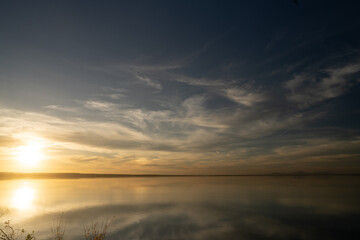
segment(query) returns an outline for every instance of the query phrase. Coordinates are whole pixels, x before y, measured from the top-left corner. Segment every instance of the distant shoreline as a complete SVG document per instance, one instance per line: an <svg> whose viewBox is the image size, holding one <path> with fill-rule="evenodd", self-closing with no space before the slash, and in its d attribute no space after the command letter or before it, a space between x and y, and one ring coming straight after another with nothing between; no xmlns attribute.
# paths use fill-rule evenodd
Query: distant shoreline
<svg viewBox="0 0 360 240"><path fill-rule="evenodd" d="M241 174L235 175L213 174L194 174L184 175L177 174L179 175L161 174L107 174L85 173L27 173L5 172L0 172L0 180L13 179L73 179L96 178L118 178L141 177L278 177L289 176L296 177L319 176L360 176L359 173L346 174L322 173L284 173L262 174Z"/></svg>

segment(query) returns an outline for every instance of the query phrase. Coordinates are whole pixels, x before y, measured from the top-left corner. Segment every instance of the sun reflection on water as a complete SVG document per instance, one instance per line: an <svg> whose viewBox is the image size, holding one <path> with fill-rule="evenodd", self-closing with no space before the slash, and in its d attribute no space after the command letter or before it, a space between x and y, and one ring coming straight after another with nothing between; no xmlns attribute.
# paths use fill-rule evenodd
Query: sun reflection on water
<svg viewBox="0 0 360 240"><path fill-rule="evenodd" d="M22 186L16 189L13 193L12 202L11 206L14 208L21 210L30 210L33 208L33 204L35 197L35 191L33 187L27 182L24 182Z"/></svg>

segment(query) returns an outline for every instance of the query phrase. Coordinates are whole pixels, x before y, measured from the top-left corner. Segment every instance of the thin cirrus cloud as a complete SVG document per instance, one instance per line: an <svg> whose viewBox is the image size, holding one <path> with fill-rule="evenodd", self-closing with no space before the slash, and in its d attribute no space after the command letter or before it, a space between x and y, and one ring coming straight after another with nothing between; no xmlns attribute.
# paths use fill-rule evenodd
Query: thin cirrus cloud
<svg viewBox="0 0 360 240"><path fill-rule="evenodd" d="M359 130L359 48L358 13L353 11L356 7L328 5L324 6L313 3L299 6L292 3L264 3L260 6L253 2L199 5L201 12L179 1L171 8L156 4L135 7L130 3L95 4L93 8L82 11L83 6L64 3L64 8L52 7L52 3L16 6L9 2L0 11L3 18L0 25L0 31L6 33L0 43L0 144L1 166L11 166L11 151L33 137L45 139L48 158L43 171L74 171L125 173L229 173L233 174L311 171L351 172L360 169L357 162ZM255 18L252 9L263 9L268 14L266 18ZM308 15L304 22L303 11L306 7ZM252 25L242 24L252 18ZM118 14L119 9L129 14ZM67 7L73 11L63 11ZM105 11L108 17L102 17ZM132 16L138 16L135 22Z"/></svg>
<svg viewBox="0 0 360 240"><path fill-rule="evenodd" d="M322 164L325 158L329 158L329 154L323 154L328 150L324 145L340 144L325 138L319 141L319 146L310 151L311 144L306 140L300 151L291 144L298 146L298 141L289 137L286 141L287 148L276 145L264 148L260 143L256 143L259 139L283 132L289 136L293 129L306 128L306 122L311 123L322 115L293 112L289 112L284 116L284 110L274 108L269 111L263 111L269 102L276 103L277 98L271 98L271 93L267 98L251 88L232 87L233 83L217 80L215 85L204 79L198 81L194 79L185 83L191 88L201 88L206 90L206 94L194 95L186 98L179 104L165 105L172 102L172 97L167 97L163 102L164 106L171 106L166 109L151 110L128 104L123 104L115 99L113 101L96 99L77 101L77 107L49 105L45 108L57 112L68 112L83 118L64 118L57 116L7 109L2 109L4 123L13 123L3 125L3 130L16 133L18 126L22 126L56 143L64 152L77 149L87 153L83 155L66 156L81 165L90 161L95 167L97 161L106 162L110 165L128 164L142 167L147 166L147 171L153 172L164 167L171 171L178 169L186 169L192 166L198 171L212 171L222 165L221 171L228 172L239 167L249 171L257 164L256 171L260 170L262 166L275 170L268 166L286 163L290 166L318 156L314 163ZM324 80L321 86L330 87L329 81L336 82L347 82L346 76L356 73L357 68L351 67L350 69L344 68L336 74L329 70L329 78ZM210 103L213 97L224 97L238 105L219 107L213 108ZM294 91L302 88L306 79L301 78L300 80L294 79L285 83L285 88ZM344 148L337 148L333 151L332 160L338 155L353 158L356 154L344 154ZM120 92L128 94L128 91L104 87L105 92ZM175 160L169 154L176 152L181 159ZM297 163L279 161L286 158L290 158ZM173 162L175 168L169 169L169 162ZM162 159L154 156L166 156L167 160ZM295 101L288 94L288 101ZM100 122L91 118L102 118ZM131 161L120 161L125 157ZM227 163L222 162L224 155ZM211 152L204 155L210 148ZM301 90L307 94L307 89ZM301 139L311 139L306 136ZM97 155L107 154L107 157ZM132 170L138 169L132 165ZM217 86L216 91L211 88ZM346 147L345 152L351 150ZM286 148L288 154L283 153ZM194 154L191 158L188 153ZM21 115L20 119L14 118ZM341 86L335 85L343 90ZM37 124L32 123L36 120Z"/></svg>
<svg viewBox="0 0 360 240"><path fill-rule="evenodd" d="M147 85L156 89L161 90L162 88L161 84L150 79L149 77L141 76L137 74L135 75L137 78L138 79L143 82Z"/></svg>
<svg viewBox="0 0 360 240"><path fill-rule="evenodd" d="M356 74L360 72L360 64L351 64L338 68L329 68L319 72L315 73L309 73L305 72L294 76L294 78L284 83L284 87L290 91L287 96L290 101L297 103L302 106L307 106L318 103L325 100L337 97L345 93L354 83L358 82L358 77Z"/></svg>
<svg viewBox="0 0 360 240"><path fill-rule="evenodd" d="M239 88L235 87L236 88L232 88L226 89L224 91L226 96L233 101L240 104L251 107L253 105L259 102L261 102L265 100L265 98L263 95Z"/></svg>

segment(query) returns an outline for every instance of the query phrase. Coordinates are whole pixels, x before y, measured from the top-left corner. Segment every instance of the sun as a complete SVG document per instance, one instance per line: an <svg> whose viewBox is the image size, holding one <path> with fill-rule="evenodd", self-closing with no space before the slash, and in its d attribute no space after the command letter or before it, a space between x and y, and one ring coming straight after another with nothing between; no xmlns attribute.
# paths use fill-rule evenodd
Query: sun
<svg viewBox="0 0 360 240"><path fill-rule="evenodd" d="M32 142L28 142L27 145L17 147L15 152L16 158L19 161L22 166L27 167L32 167L38 165L39 162L44 159L43 149L44 145L40 142L34 141Z"/></svg>

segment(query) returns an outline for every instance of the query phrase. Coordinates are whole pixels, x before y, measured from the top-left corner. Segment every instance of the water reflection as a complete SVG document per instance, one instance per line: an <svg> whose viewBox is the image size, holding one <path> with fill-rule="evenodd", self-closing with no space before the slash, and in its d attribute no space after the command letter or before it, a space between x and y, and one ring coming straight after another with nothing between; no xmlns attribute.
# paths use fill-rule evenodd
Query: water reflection
<svg viewBox="0 0 360 240"><path fill-rule="evenodd" d="M35 191L33 187L28 183L30 182L24 182L23 185L18 188L14 190L11 203L11 207L21 210L31 210L34 206L33 207L33 202L35 198Z"/></svg>
<svg viewBox="0 0 360 240"><path fill-rule="evenodd" d="M21 222L21 226L31 230L36 229L37 239L50 239L51 231L48 223L58 219L63 211L66 224L66 239L82 239L83 226L93 221L101 221L105 219L113 219L109 234L109 239L263 239L360 239L360 204L360 177L311 178L233 177L224 178L216 177L202 178L130 178L108 179L50 180L37 180L28 185L18 184L13 196L12 203L16 203L18 209L37 209ZM0 180L0 191L7 192ZM0 207L7 203L0 200ZM13 181L8 181L6 186L10 186ZM25 199L30 202L21 202Z"/></svg>

